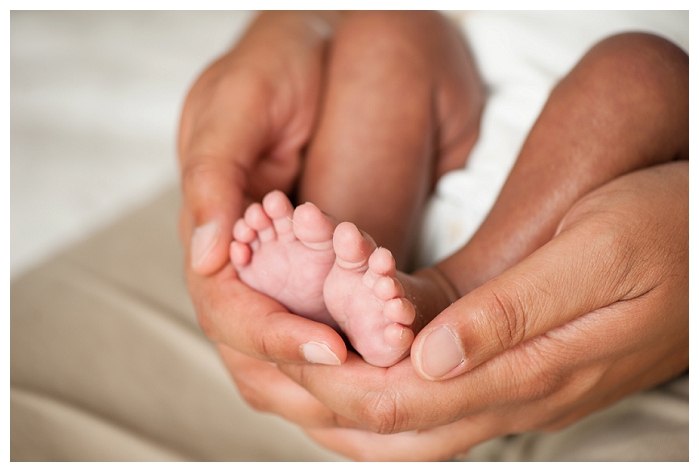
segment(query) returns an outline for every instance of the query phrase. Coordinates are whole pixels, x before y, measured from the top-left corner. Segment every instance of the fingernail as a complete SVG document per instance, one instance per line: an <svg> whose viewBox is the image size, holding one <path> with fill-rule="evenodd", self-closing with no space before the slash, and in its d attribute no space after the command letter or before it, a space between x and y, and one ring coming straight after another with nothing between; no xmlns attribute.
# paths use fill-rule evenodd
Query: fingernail
<svg viewBox="0 0 699 472"><path fill-rule="evenodd" d="M303 356L306 360L312 363L330 365L341 365L339 358L324 344L313 342L309 342L300 346L300 349Z"/></svg>
<svg viewBox="0 0 699 472"><path fill-rule="evenodd" d="M216 221L212 221L196 228L192 236L191 251L191 265L195 268L201 265L206 259L218 241L220 233L220 227Z"/></svg>
<svg viewBox="0 0 699 472"><path fill-rule="evenodd" d="M420 354L420 364L422 372L431 380L435 380L440 378L464 362L464 356L460 346L454 334L447 328L443 326L431 332L423 342Z"/></svg>

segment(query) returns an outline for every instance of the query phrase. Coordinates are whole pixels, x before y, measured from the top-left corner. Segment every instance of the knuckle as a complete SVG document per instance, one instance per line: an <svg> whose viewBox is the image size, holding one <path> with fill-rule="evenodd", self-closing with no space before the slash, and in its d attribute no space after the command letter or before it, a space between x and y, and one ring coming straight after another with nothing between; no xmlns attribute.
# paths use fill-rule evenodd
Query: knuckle
<svg viewBox="0 0 699 472"><path fill-rule="evenodd" d="M256 357L258 357L266 360L271 359L270 344L276 344L274 343L269 343L266 336L267 332L264 330L258 330L258 332L253 335L252 342L252 346ZM280 343L275 343L278 345Z"/></svg>
<svg viewBox="0 0 699 472"><path fill-rule="evenodd" d="M185 101L182 114L187 136L180 144L180 160L185 161L192 155L208 153L211 147L219 146L229 134L232 125L243 126L250 130L257 128L264 128L267 123L267 112L275 97L275 84L262 72L250 67L235 65L223 70L217 70L195 84Z"/></svg>
<svg viewBox="0 0 699 472"><path fill-rule="evenodd" d="M559 392L565 383L567 367L560 354L562 346L555 343L552 347L545 334L538 338L533 339L518 348L523 350L522 355L516 357L520 362L512 367L512 383L511 387L518 402L529 403L545 400Z"/></svg>
<svg viewBox="0 0 699 472"><path fill-rule="evenodd" d="M201 195L216 191L218 187L211 184L220 181L245 189L249 178L247 169L240 163L234 160L221 160L221 154L211 150L191 156L191 158L183 162L181 170L181 180L183 192L185 196L195 194ZM217 196L211 195L212 199Z"/></svg>
<svg viewBox="0 0 699 472"><path fill-rule="evenodd" d="M492 287L487 297L486 308L488 314L485 318L487 328L491 335L491 339L495 339L499 343L499 347L503 350L507 349L517 344L523 340L525 335L525 306L523 298L524 296L523 292L515 285L514 290L508 289L507 291L499 287Z"/></svg>
<svg viewBox="0 0 699 472"><path fill-rule="evenodd" d="M196 310L196 318L199 325L202 331L207 338L213 342L217 341L216 331L213 323L209 316L207 316L204 310Z"/></svg>
<svg viewBox="0 0 699 472"><path fill-rule="evenodd" d="M632 212L638 215L639 209L633 201L633 194L623 195L616 191L617 207L613 209L606 204L610 192L616 189L612 188L594 192L574 205L561 221L557 234L574 229L578 235L579 249L575 257L576 263L582 273L595 274L595 280L597 295L607 297L625 297L627 292L634 291L638 281L645 278L650 272L640 273L639 269L647 270L646 265L639 262L649 260L657 249L657 245L649 245L644 235L648 234L648 226L653 224L650 218L629 219L625 216Z"/></svg>
<svg viewBox="0 0 699 472"><path fill-rule="evenodd" d="M359 422L367 427L373 432L384 435L396 433L402 431L401 427L406 423L406 419L399 406L399 396L395 390L388 387L380 391L373 391L366 394L362 400L360 405Z"/></svg>
<svg viewBox="0 0 699 472"><path fill-rule="evenodd" d="M594 215L598 209L600 202L600 198L596 198L596 193L588 194L574 203L572 207L568 210L561 220L555 232L556 236L574 227L583 221Z"/></svg>
<svg viewBox="0 0 699 472"><path fill-rule="evenodd" d="M181 167L181 181L186 190L189 188L198 188L204 182L217 175L217 167L214 153L208 154L201 153L201 154L192 155L190 158L182 162Z"/></svg>
<svg viewBox="0 0 699 472"><path fill-rule="evenodd" d="M536 375L528 377L525 381L520 384L518 391L519 397L529 402L537 401L549 398L558 391L562 384L562 378L557 372L547 372L545 373L539 373Z"/></svg>
<svg viewBox="0 0 699 472"><path fill-rule="evenodd" d="M272 87L263 69L255 66L259 62L246 60L238 55L228 55L223 57L202 73L187 97L193 101L213 102L219 100L225 100L229 97L249 97L254 98L267 96Z"/></svg>
<svg viewBox="0 0 699 472"><path fill-rule="evenodd" d="M248 110L257 107L263 107L269 100L273 93L274 87L265 73L252 67L241 67L234 68L231 72L220 77L213 87L213 97L220 99L224 98L224 103L227 102L239 109Z"/></svg>
<svg viewBox="0 0 699 472"><path fill-rule="evenodd" d="M245 402L253 409L260 412L272 412L274 404L269 398L269 394L265 388L261 386L254 374L245 371L239 372L229 368L232 377L236 385L238 392Z"/></svg>
<svg viewBox="0 0 699 472"><path fill-rule="evenodd" d="M351 422L341 415L330 409L325 409L327 415L325 423L323 426L336 427L346 427L353 424Z"/></svg>
<svg viewBox="0 0 699 472"><path fill-rule="evenodd" d="M269 411L270 407L269 402L252 386L245 382L235 381L240 394L247 404L253 409L257 411L264 412Z"/></svg>

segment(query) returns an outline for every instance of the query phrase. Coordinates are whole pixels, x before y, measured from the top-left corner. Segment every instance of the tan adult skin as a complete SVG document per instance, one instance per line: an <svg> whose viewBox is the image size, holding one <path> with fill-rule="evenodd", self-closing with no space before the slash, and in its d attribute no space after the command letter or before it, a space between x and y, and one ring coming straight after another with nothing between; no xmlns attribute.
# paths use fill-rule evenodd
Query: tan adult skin
<svg viewBox="0 0 699 472"><path fill-rule="evenodd" d="M475 236L470 251L474 277L458 289L470 293L433 321L415 341L412 355L418 374L408 360L388 369L373 368L350 354L329 329L284 313L278 304L241 286L229 266L215 272L226 261L228 231L221 231L219 244L196 270L214 275L202 276L188 268L188 281L202 326L218 347L243 395L254 407L281 415L307 428L318 441L351 457L365 459L437 459L451 456L489 438L506 433L563 426L631 392L657 384L683 371L688 366L687 307L687 249L688 167L686 163L656 164L687 155L686 136L662 143L661 152L644 154L647 169L619 178L599 188L603 182L575 182L543 203L527 186L533 170L522 157L480 234L487 234L488 225L508 237L497 239ZM225 157L231 143L223 141L215 131L250 123L237 123L224 107L218 115L206 104L207 76L193 90L184 113L181 146L184 174L183 241L190 241L193 214L198 225L219 217L223 229L243 209L241 185L235 176L257 158L253 144L246 153ZM466 351L466 361L443 376L451 381L428 382L421 362L424 336L446 324ZM343 367L302 366L298 347L306 341L323 342L344 362ZM668 56L668 45L649 38L644 62L627 65L649 73ZM686 113L666 109L658 122L668 119L679 129L687 130ZM385 433L432 428L417 435L379 436L374 432ZM536 125L522 152L537 149ZM220 64L208 76L232 80ZM675 52L664 66L682 67L682 59ZM551 175L570 179L564 163ZM670 89L660 76L656 91L677 90L677 83ZM222 88L208 97L225 104L219 94L237 89ZM246 56L243 42L229 60ZM250 187L253 197L263 194L267 189ZM610 169L608 175L624 173L632 169ZM258 138L269 149L273 138ZM278 368L257 359L277 361ZM488 279L515 265L483 286ZM518 218L512 216L515 198ZM281 34L274 27L265 34ZM287 171L292 181L297 169ZM537 124L545 123L546 111Z"/></svg>

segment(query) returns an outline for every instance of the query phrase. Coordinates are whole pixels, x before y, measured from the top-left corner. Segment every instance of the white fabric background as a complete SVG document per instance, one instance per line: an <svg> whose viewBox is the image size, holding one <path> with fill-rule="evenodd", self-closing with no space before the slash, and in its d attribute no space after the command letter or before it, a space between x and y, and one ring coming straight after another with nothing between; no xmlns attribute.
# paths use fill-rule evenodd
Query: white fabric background
<svg viewBox="0 0 699 472"><path fill-rule="evenodd" d="M10 80L11 84L11 272L13 277L160 192L163 187L177 183L175 143L179 114L186 91L203 67L229 47L243 31L253 14L235 12L11 12ZM445 176L428 208L420 245L420 264L428 264L448 255L470 238L492 205L524 139L556 79L570 69L589 46L614 31L640 29L662 33L688 50L688 16L686 12L570 12L566 13L514 12L475 12L468 15L463 22L490 95L483 119L483 133L465 169Z"/></svg>
<svg viewBox="0 0 699 472"><path fill-rule="evenodd" d="M14 11L10 13L11 195L11 274L13 278L65 246L83 237L158 193L163 187L177 183L176 135L180 110L186 92L203 67L228 48L253 16L250 12L69 12Z"/></svg>
<svg viewBox="0 0 699 472"><path fill-rule="evenodd" d="M530 129L545 103L551 89L580 59L595 43L610 35L628 31L644 31L661 35L681 46L685 51L689 51L689 16L687 11L642 11L632 12L610 11L567 12L473 12L466 16L463 25L478 66L488 91L488 98L481 122L481 135L464 169L451 172L440 181L435 195L428 204L419 245L418 265L430 265L447 256L467 242L480 225L492 206Z"/></svg>

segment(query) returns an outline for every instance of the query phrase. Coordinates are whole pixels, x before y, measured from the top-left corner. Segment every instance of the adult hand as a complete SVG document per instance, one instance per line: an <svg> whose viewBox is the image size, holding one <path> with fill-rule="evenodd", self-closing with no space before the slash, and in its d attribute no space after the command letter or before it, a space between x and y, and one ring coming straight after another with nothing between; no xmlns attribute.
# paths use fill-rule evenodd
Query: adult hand
<svg viewBox="0 0 699 472"><path fill-rule="evenodd" d="M342 367L287 365L279 367L334 413L366 427L371 431L343 428L309 429L309 434L327 447L357 459L427 460L448 458L492 437L533 430L548 431L559 429L631 393L660 384L688 368L688 162L672 162L625 175L586 195L566 214L554 238L528 258L459 300L424 329L413 344L412 363L407 359L388 369L375 368L351 354ZM438 382L426 380L425 367L449 352L448 343L453 343L458 365Z"/></svg>
<svg viewBox="0 0 699 472"><path fill-rule="evenodd" d="M265 360L280 363L310 362L343 363L348 353L340 337L328 327L289 314L278 303L245 287L227 262L232 224L248 199L258 199L271 188L291 190L299 176L301 149L310 141L304 181L298 183L301 197L316 200L307 194L315 187L307 169L315 156L333 153L341 162L348 143L360 143L364 154L434 152L439 156L429 173L432 179L461 164L476 139L482 99L478 78L462 37L449 21L435 12L356 12L341 20L326 15L328 31L337 26L337 36L320 34L319 18L306 13L263 13L235 49L211 66L194 85L185 105L180 134L180 151L184 200L181 222L182 239L188 252L187 281L199 321L207 336L217 343L223 359L246 400L255 407L277 413L306 427L354 423L338 417ZM421 128L418 140L408 122ZM283 401L269 398L275 392ZM329 70L324 71L326 53ZM358 108L357 96L365 106ZM396 81L403 87L397 94ZM322 410L327 416L313 414Z"/></svg>
<svg viewBox="0 0 699 472"><path fill-rule="evenodd" d="M230 346L251 356L271 361L300 362L311 356L314 360L340 363L346 354L344 343L332 329L290 314L279 304L243 285L228 262L233 223L251 200L258 200L272 188L288 191L295 185L301 164L301 151L311 135L319 105L325 51L338 15L307 12L266 12L259 16L235 48L208 68L194 84L183 107L179 139L179 152L182 177L183 204L180 222L180 230L187 257L185 273L200 324L208 337L217 343Z"/></svg>

